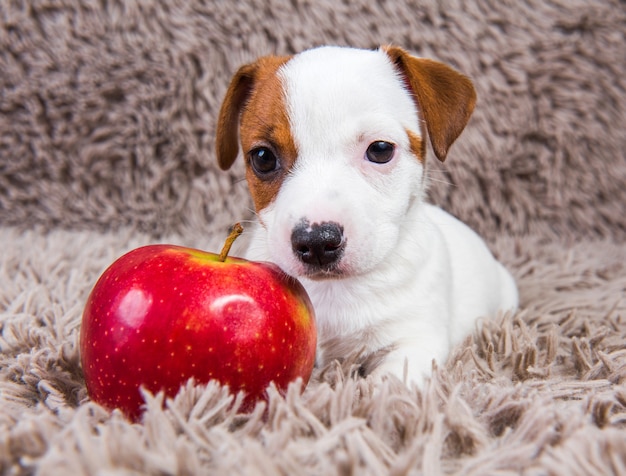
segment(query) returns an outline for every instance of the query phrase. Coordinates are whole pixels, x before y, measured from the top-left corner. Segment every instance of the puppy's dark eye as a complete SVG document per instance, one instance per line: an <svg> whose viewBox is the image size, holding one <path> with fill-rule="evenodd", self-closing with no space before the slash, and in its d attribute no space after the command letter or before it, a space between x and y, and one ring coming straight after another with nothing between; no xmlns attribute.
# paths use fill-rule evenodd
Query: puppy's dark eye
<svg viewBox="0 0 626 476"><path fill-rule="evenodd" d="M389 142L383 141L377 141L370 144L366 152L366 156L369 161L374 163L381 164L388 163L392 158L394 154L395 146Z"/></svg>
<svg viewBox="0 0 626 476"><path fill-rule="evenodd" d="M279 161L273 152L269 149L265 147L259 147L252 150L249 154L249 159L253 169L256 174L261 177L271 174L279 169Z"/></svg>

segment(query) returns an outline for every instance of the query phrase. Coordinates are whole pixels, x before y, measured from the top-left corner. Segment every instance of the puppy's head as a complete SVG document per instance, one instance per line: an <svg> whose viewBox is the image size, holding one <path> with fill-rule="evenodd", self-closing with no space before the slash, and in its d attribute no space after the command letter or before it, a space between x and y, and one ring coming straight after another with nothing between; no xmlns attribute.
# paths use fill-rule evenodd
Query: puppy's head
<svg viewBox="0 0 626 476"><path fill-rule="evenodd" d="M260 222L266 232L270 258L291 275L319 279L367 273L385 260L398 241L408 212L422 197L424 190L424 168L426 141L429 136L435 155L443 162L450 147L467 123L475 103L475 92L469 79L441 63L413 57L398 47L387 47L374 51L324 46L290 57L265 57L238 70L228 89L218 119L216 149L220 167L227 170L237 157L241 146L246 164L246 176Z"/></svg>

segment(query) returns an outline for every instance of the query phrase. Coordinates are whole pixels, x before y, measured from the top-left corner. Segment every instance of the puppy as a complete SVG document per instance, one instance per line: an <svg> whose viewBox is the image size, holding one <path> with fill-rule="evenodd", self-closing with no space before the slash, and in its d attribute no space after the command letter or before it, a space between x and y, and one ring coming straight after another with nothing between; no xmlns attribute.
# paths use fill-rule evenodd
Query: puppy
<svg viewBox="0 0 626 476"><path fill-rule="evenodd" d="M242 148L246 166L246 177L259 219L247 258L273 262L303 283L313 303L318 321L318 364L323 365L329 358L323 351L329 342L346 341L371 354L385 350L384 359L372 372L380 376L387 372L420 384L431 371L433 359L443 362L452 346L473 330L475 318L517 307L518 297L514 280L471 229L442 210L424 202L427 181L425 170L427 139L441 162L467 123L475 105L475 93L471 80L441 63L412 56L400 48L391 46L372 51L337 47L321 47L288 57L268 56L240 68L231 81L219 114L216 139L217 159L222 170L230 168Z"/></svg>

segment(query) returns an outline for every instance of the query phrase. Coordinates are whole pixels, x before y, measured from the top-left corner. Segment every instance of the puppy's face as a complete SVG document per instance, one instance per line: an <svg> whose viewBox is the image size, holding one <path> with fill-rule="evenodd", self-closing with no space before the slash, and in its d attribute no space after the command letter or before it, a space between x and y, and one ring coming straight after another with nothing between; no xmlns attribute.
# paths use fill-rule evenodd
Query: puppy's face
<svg viewBox="0 0 626 476"><path fill-rule="evenodd" d="M246 163L247 178L260 223L266 231L271 259L290 275L314 279L336 278L366 273L385 260L398 241L409 209L423 197L424 185L425 136L429 131L434 150L441 160L466 123L474 103L473 88L467 79L443 65L414 58L397 48L373 51L326 47L307 51L293 57L267 57L241 68L233 79L220 113L217 138L218 159L223 168L229 168L239 152L238 134ZM441 87L447 89L439 100Z"/></svg>

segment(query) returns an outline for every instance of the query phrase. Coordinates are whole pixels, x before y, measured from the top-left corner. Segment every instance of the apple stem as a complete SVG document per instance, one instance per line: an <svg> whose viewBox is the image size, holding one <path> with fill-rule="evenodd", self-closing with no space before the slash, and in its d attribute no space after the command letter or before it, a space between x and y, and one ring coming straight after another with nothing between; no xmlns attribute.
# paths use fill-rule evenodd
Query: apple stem
<svg viewBox="0 0 626 476"><path fill-rule="evenodd" d="M231 231L229 235L226 239L223 247L220 253L219 257L219 261L224 262L226 259L235 240L242 234L244 229L240 223L233 224L233 226Z"/></svg>

